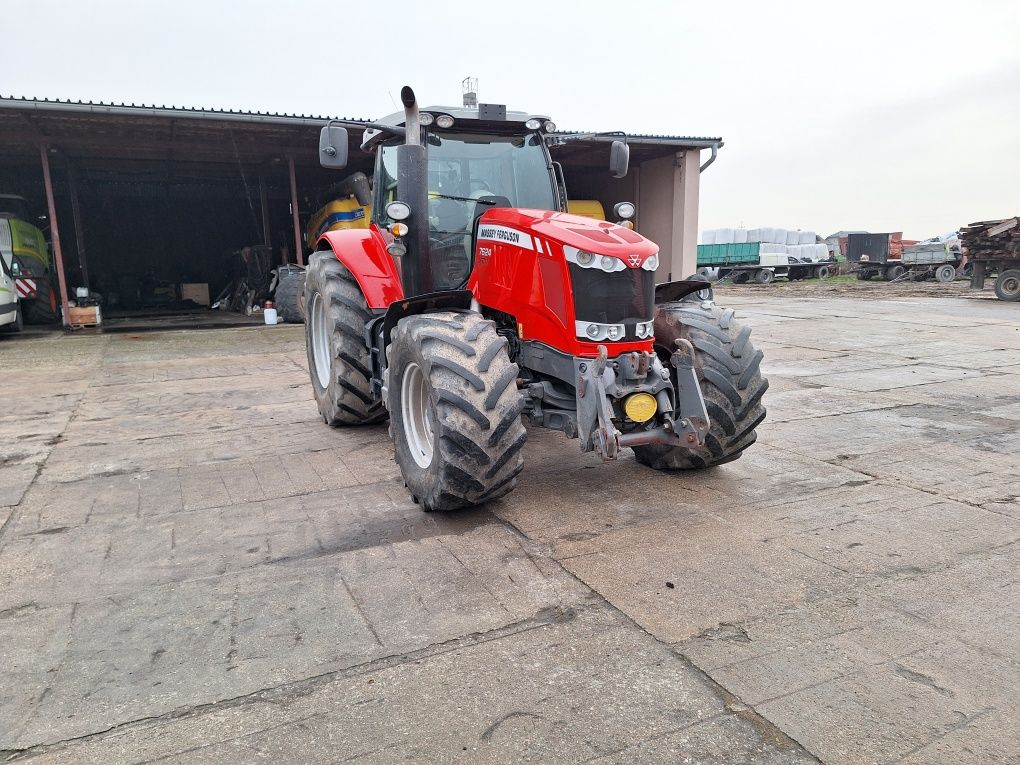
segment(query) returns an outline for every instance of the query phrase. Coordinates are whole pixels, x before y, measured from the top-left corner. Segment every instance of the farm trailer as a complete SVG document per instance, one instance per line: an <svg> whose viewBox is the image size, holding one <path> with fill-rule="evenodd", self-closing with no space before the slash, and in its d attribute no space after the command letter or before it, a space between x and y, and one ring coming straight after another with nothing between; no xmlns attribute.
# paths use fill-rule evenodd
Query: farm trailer
<svg viewBox="0 0 1020 765"><path fill-rule="evenodd" d="M973 265L971 286L977 289L983 288L986 277L996 273L995 292L998 299L1015 302L1020 301L1020 216L1014 218L973 223L962 231L961 239L969 260Z"/></svg>
<svg viewBox="0 0 1020 765"><path fill-rule="evenodd" d="M703 276L715 275L720 279L729 278L735 283L746 283L753 280L760 284L768 284L778 277L784 277L791 281L812 278L826 278L832 273L835 263L830 260L820 260L802 259L784 252L770 252L768 243L751 242L723 244L699 244L697 251L698 272Z"/></svg>

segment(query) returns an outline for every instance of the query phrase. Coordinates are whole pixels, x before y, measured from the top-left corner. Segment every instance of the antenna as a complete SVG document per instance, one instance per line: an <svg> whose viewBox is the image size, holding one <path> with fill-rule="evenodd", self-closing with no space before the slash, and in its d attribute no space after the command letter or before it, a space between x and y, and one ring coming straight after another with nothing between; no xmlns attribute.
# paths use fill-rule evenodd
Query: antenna
<svg viewBox="0 0 1020 765"><path fill-rule="evenodd" d="M465 78L462 82L463 106L466 108L477 108L478 104L478 79L470 76Z"/></svg>

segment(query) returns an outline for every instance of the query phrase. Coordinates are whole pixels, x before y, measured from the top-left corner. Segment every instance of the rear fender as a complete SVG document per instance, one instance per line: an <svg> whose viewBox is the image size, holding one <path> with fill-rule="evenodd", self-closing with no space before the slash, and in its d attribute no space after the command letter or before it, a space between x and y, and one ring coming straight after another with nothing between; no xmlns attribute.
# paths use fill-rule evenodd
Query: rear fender
<svg viewBox="0 0 1020 765"><path fill-rule="evenodd" d="M326 232L318 240L317 247L319 251L331 250L356 279L370 309L384 309L403 298L401 279L394 260L386 251L386 245L381 235L374 229L350 229Z"/></svg>

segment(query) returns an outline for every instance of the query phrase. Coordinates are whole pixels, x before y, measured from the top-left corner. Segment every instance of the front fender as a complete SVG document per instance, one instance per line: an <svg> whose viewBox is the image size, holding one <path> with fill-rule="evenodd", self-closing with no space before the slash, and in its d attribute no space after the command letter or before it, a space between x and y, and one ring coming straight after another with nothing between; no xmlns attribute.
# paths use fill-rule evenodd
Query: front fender
<svg viewBox="0 0 1020 765"><path fill-rule="evenodd" d="M386 245L380 234L373 229L349 229L325 232L318 240L317 247L319 251L331 249L338 259L355 277L370 309L384 309L403 298L401 279L394 260L386 251Z"/></svg>

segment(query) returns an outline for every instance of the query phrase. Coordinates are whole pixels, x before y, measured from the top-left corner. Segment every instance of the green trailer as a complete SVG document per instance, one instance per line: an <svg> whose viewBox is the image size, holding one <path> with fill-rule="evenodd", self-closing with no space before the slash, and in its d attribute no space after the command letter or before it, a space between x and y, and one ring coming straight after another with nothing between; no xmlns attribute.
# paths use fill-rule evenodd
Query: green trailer
<svg viewBox="0 0 1020 765"><path fill-rule="evenodd" d="M697 265L711 267L737 265L758 264L760 256L760 242L750 242L748 243L711 244L698 244L697 249Z"/></svg>
<svg viewBox="0 0 1020 765"><path fill-rule="evenodd" d="M699 244L697 250L698 273L709 279L728 279L737 284L753 280L761 284L769 284L778 276L792 281L811 278L828 278L834 264L830 261L815 261L799 258L784 252L767 251L762 253L762 242Z"/></svg>

